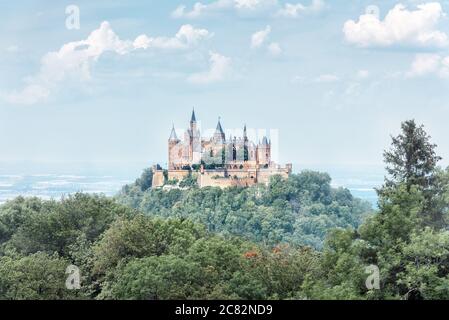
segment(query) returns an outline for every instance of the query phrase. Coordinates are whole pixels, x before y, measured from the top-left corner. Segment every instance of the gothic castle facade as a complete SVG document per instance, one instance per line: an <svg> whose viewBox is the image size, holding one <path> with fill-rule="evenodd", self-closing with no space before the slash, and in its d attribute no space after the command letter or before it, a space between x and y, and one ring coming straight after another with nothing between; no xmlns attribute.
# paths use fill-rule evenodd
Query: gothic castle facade
<svg viewBox="0 0 449 320"><path fill-rule="evenodd" d="M219 120L214 133L211 138L203 138L197 125L195 111L193 111L188 129L184 133L183 140L179 139L173 126L168 142L168 167L166 171L159 166L153 167L153 187L163 187L170 180L170 186L190 176L195 178L200 187L213 186L224 188L234 186L249 186L259 183L268 184L271 176L278 175L287 178L293 169L290 163L283 167L272 161L271 154L272 148L271 141L265 136L257 143L248 139L246 124L243 130L243 137L227 137Z"/></svg>

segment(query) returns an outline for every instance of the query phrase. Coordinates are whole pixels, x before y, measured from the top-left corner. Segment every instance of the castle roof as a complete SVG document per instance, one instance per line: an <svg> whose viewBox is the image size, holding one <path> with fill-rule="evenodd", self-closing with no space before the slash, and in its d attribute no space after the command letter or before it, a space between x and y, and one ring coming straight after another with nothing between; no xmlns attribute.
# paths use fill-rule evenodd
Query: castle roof
<svg viewBox="0 0 449 320"><path fill-rule="evenodd" d="M191 122L196 122L196 118L195 111L193 108L191 119Z"/></svg>
<svg viewBox="0 0 449 320"><path fill-rule="evenodd" d="M219 119L217 124L216 131L216 132L224 135L224 132L221 125L220 119Z"/></svg>
<svg viewBox="0 0 449 320"><path fill-rule="evenodd" d="M222 127L220 120L220 117L217 124L216 130L214 134L214 138L216 141L220 141L224 142L225 140L225 134Z"/></svg>
<svg viewBox="0 0 449 320"><path fill-rule="evenodd" d="M175 125L173 125L169 140L170 141L179 141L178 136L177 138L176 132L174 126Z"/></svg>
<svg viewBox="0 0 449 320"><path fill-rule="evenodd" d="M266 136L264 136L262 141L262 145L268 145L269 144L268 139Z"/></svg>

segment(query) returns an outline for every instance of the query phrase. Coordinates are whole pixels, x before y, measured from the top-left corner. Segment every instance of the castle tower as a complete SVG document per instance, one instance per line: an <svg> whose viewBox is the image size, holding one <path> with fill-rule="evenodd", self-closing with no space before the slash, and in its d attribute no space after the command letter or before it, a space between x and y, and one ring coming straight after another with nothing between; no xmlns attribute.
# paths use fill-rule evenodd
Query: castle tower
<svg viewBox="0 0 449 320"><path fill-rule="evenodd" d="M177 136L176 133L174 125L173 125L170 136L168 142L168 156L169 161L168 163L169 169L174 169L175 166L177 162L177 159L179 159L178 144L180 141Z"/></svg>
<svg viewBox="0 0 449 320"><path fill-rule="evenodd" d="M199 164L201 161L201 139L199 129L198 131L196 116L195 111L193 108L190 122L189 135L189 161L191 165L195 164Z"/></svg>
<svg viewBox="0 0 449 320"><path fill-rule="evenodd" d="M192 131L192 132L197 129L197 124L195 112L195 111L194 107L193 109L190 122L190 128Z"/></svg>
<svg viewBox="0 0 449 320"><path fill-rule="evenodd" d="M219 119L217 125L216 130L214 134L213 138L216 143L225 143L226 139L225 138L225 134L222 128L221 122L219 117Z"/></svg>
<svg viewBox="0 0 449 320"><path fill-rule="evenodd" d="M259 144L257 148L257 158L258 164L262 166L266 166L270 164L271 160L271 144L266 136L264 136L262 140L262 143Z"/></svg>
<svg viewBox="0 0 449 320"><path fill-rule="evenodd" d="M249 141L247 135L247 127L245 123L243 133L243 149L244 147L243 154L243 159L245 162L249 160L249 147L248 145Z"/></svg>

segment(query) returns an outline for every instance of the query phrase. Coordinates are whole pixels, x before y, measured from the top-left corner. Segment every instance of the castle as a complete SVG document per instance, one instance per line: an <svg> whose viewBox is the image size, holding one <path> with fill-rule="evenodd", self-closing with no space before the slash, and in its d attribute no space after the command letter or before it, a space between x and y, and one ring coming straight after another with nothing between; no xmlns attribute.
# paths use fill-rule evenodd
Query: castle
<svg viewBox="0 0 449 320"><path fill-rule="evenodd" d="M191 116L190 125L184 134L183 140L179 139L173 125L168 142L168 169L164 170L158 165L153 167L153 187L162 187L166 185L172 186L188 177L192 177L197 180L199 187L211 186L223 188L235 186L249 186L260 183L268 184L271 176L279 175L286 179L292 171L292 164L282 167L272 161L271 154L272 148L271 141L265 136L257 144L248 139L246 124L243 130L243 136L238 138L231 136L227 139L219 118L215 131L211 138L203 138L198 127L194 109Z"/></svg>

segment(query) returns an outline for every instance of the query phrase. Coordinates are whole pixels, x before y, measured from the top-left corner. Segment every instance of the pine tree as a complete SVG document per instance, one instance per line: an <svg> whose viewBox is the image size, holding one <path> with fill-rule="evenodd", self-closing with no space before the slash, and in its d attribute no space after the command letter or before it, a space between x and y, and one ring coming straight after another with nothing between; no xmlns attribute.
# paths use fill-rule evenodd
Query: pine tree
<svg viewBox="0 0 449 320"><path fill-rule="evenodd" d="M425 196L425 203L422 214L426 225L431 225L441 227L443 223L443 215L439 212L439 208L435 205L435 198L438 194L437 172L438 168L437 165L441 158L435 152L437 145L430 142L431 138L426 132L423 125L418 126L413 119L402 123L401 127L403 131L396 137L392 137L392 146L390 150L384 152L384 159L388 175L385 179L385 185L378 192L381 198L388 198L392 191L404 184L409 192L413 186L419 190Z"/></svg>
<svg viewBox="0 0 449 320"><path fill-rule="evenodd" d="M424 126L418 126L413 119L402 123L402 133L396 137L392 137L392 149L384 152L384 158L387 165L387 171L391 178L386 178L386 186L392 186L403 183L409 187L413 185L420 186L425 190L432 185L432 179L436 169L437 163L441 158L437 156L435 151L436 145L430 142L431 137L424 131Z"/></svg>

